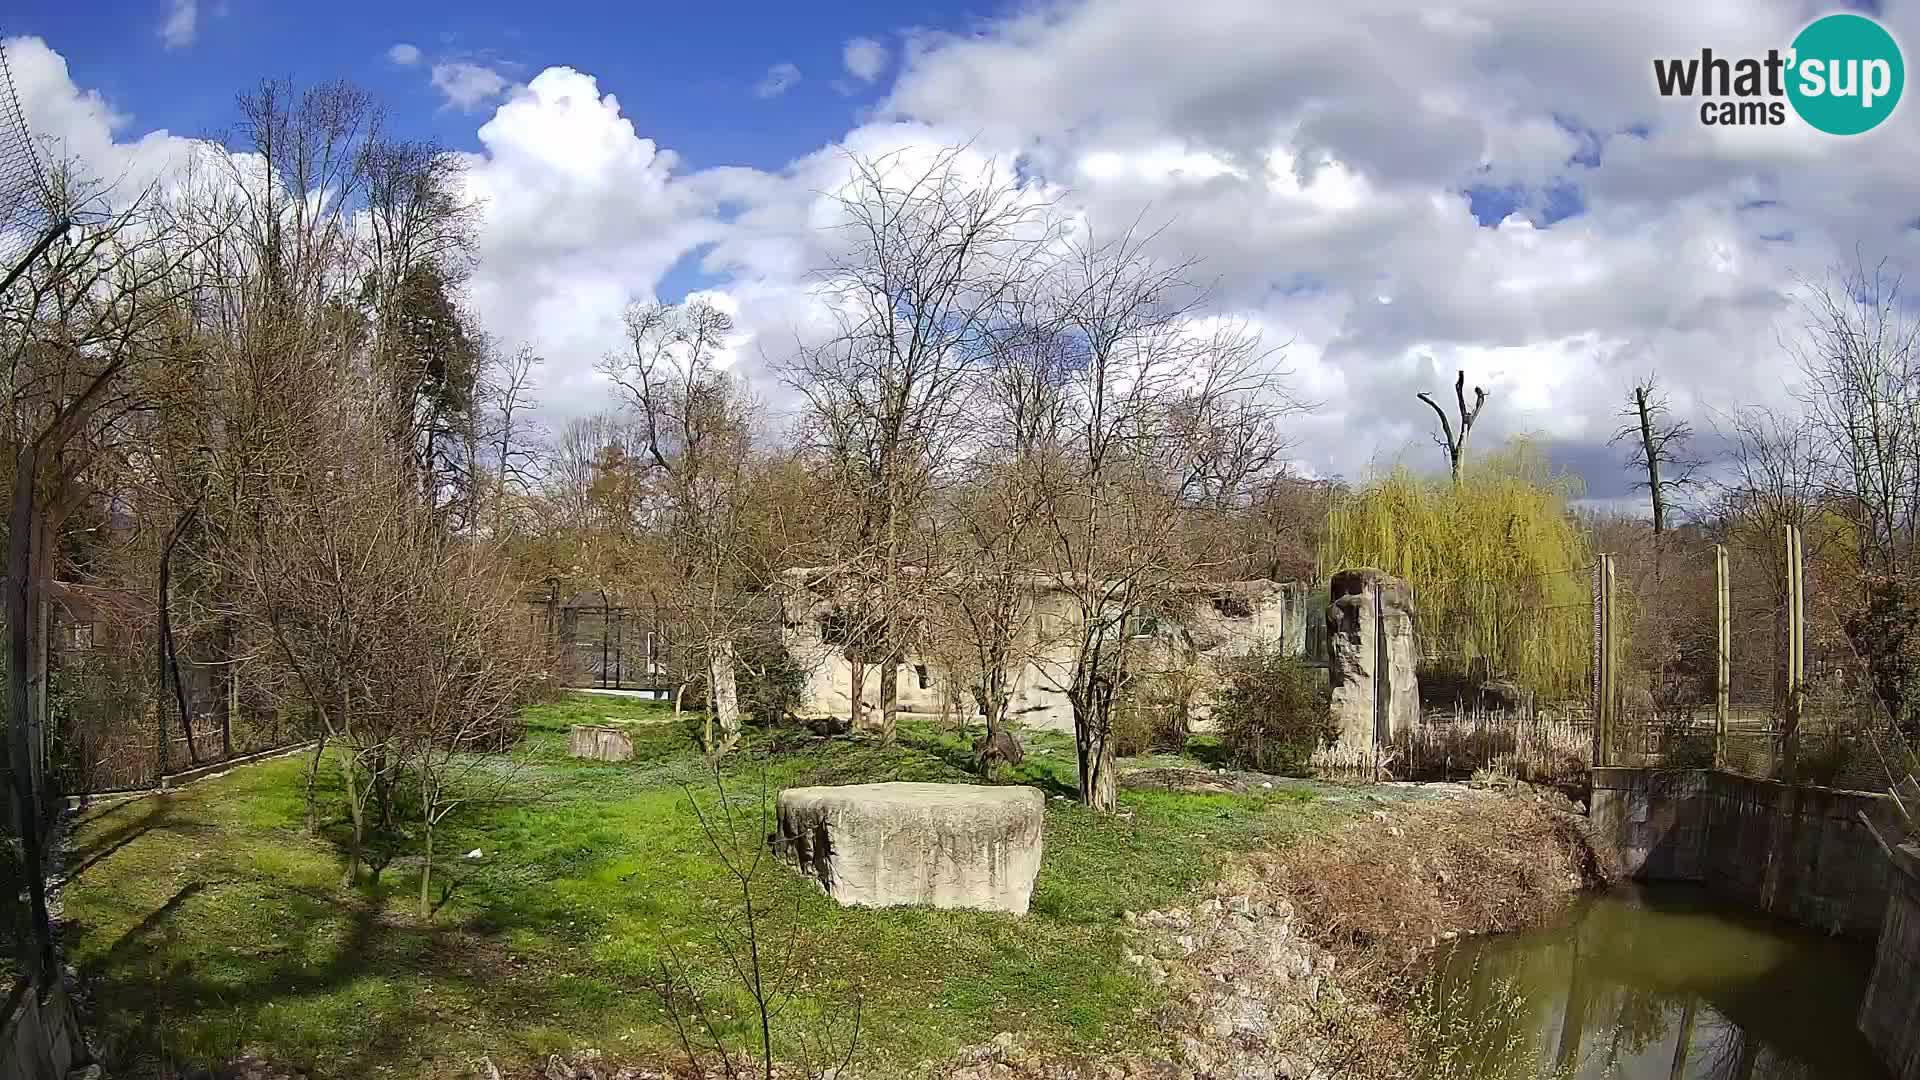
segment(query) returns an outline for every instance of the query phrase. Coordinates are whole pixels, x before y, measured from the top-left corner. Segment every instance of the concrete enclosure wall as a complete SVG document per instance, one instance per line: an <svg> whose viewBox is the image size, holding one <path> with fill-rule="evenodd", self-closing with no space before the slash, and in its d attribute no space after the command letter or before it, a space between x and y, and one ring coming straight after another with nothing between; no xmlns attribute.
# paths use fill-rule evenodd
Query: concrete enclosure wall
<svg viewBox="0 0 1920 1080"><path fill-rule="evenodd" d="M1920 1080L1920 885L1920 847L1909 843L1898 850L1894 863L1893 887L1879 938L1874 974L1862 1005L1858 1027L1888 1065L1894 1080Z"/></svg>
<svg viewBox="0 0 1920 1080"><path fill-rule="evenodd" d="M1897 875L1872 833L1858 819L1862 813L1886 836L1898 835L1896 808L1888 795L1793 786L1707 770L1660 771L1642 768L1595 768L1591 816L1597 838L1613 844L1627 873L1643 880L1698 881L1748 907L1831 932L1869 938L1879 933Z"/></svg>
<svg viewBox="0 0 1920 1080"><path fill-rule="evenodd" d="M1195 590L1181 611L1142 617L1129 627L1137 674L1148 676L1192 667L1200 670L1264 644L1300 656L1307 651L1310 593L1305 585L1261 580L1219 583ZM1031 728L1072 731L1072 711L1062 684L1070 676L1079 638L1080 616L1073 597L1036 577L1022 612L1023 631L1011 652L1019 659L1010 676L1009 718ZM850 717L853 702L852 669L843 643L834 640L833 627L842 600L814 583L820 571L796 570L784 574L784 645L804 676L796 713L804 717ZM955 676L948 656L968 657L969 642L910 641L897 673L898 708L906 714L972 716L979 712L966 676ZM880 707L880 665L867 663L860 695L870 713ZM1204 720L1211 704L1204 694L1195 702L1197 715ZM1201 679L1202 690L1218 680Z"/></svg>
<svg viewBox="0 0 1920 1080"><path fill-rule="evenodd" d="M1376 569L1362 568L1334 573L1329 586L1330 602L1326 612L1331 713L1343 754L1368 756L1419 726L1420 716L1413 596L1408 583Z"/></svg>

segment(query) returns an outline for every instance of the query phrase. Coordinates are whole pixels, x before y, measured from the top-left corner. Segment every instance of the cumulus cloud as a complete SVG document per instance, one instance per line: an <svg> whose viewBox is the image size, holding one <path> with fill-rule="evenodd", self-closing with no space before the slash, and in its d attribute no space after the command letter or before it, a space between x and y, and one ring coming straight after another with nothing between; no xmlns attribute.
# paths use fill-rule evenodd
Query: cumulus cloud
<svg viewBox="0 0 1920 1080"><path fill-rule="evenodd" d="M548 358L541 400L558 415L606 407L606 390L592 369L596 360L619 341L621 313L628 302L652 298L662 276L682 257L719 236L718 207L752 196L760 174L747 170L718 169L682 177L676 155L639 134L612 93L604 93L591 75L557 66L541 73L503 103L477 133L483 149L468 161L468 193L483 209L478 265L471 284L473 303L493 331L507 341L532 343Z"/></svg>
<svg viewBox="0 0 1920 1080"><path fill-rule="evenodd" d="M444 97L447 105L465 112L474 111L499 99L512 84L506 77L491 67L467 61L451 61L434 64L431 70L431 83Z"/></svg>
<svg viewBox="0 0 1920 1080"><path fill-rule="evenodd" d="M765 99L777 97L785 93L800 81L801 75L800 69L792 63L783 62L773 65L756 85L754 89L755 96Z"/></svg>
<svg viewBox="0 0 1920 1080"><path fill-rule="evenodd" d="M72 81L66 60L38 37L7 38L5 46L8 65L28 128L54 157L74 159L82 174L111 182L120 190L137 191L164 172L184 162L197 143L161 129L132 136L133 118L117 108L97 91L82 89Z"/></svg>
<svg viewBox="0 0 1920 1080"><path fill-rule="evenodd" d="M543 400L558 414L606 405L592 362L618 341L619 308L682 281L734 305L743 337L737 360L777 400L763 364L827 327L808 279L833 242L830 192L846 178L846 154L961 144L1107 234L1142 223L1166 259L1198 259L1208 315L1260 327L1299 395L1325 404L1294 424L1295 456L1318 474L1353 476L1394 457L1437 467L1417 389L1445 390L1460 366L1493 395L1475 434L1483 448L1512 433L1538 432L1561 461L1582 468L1596 500L1623 494L1628 479L1605 444L1630 381L1658 370L1680 414L1708 432L1713 408L1789 402L1795 372L1777 340L1798 325L1799 280L1859 251L1912 269L1920 260L1910 178L1920 171L1920 111L1905 103L1879 131L1852 140L1821 136L1799 124L1740 130L1702 127L1688 104L1656 95L1652 57L1759 52L1788 43L1806 17L1799 0L1634 1L1616 10L1478 0L1447 13L1398 2L1274 20L1263 0L1172 6L1150 0L1065 0L1026 8L958 34L916 33L898 57L870 38L846 44L847 78L880 85L885 97L854 129L777 170L683 167L589 73L553 67L517 88L491 67L434 65L434 81L458 108L490 108L469 180L486 209L473 305L498 335L536 345L549 357ZM72 88L57 57L43 50L15 67L57 68L59 90L28 104L36 118L58 114L80 140L131 148L128 122L98 97ZM1898 38L1920 41L1920 14L1896 8L1883 19Z"/></svg>
<svg viewBox="0 0 1920 1080"><path fill-rule="evenodd" d="M197 0L171 0L169 14L159 30L166 49L183 48L192 45L197 37L199 12Z"/></svg>
<svg viewBox="0 0 1920 1080"><path fill-rule="evenodd" d="M847 41L843 48L843 61L846 71L855 78L867 83L873 83L885 71L889 58L889 51L883 43L871 37L857 37Z"/></svg>
<svg viewBox="0 0 1920 1080"><path fill-rule="evenodd" d="M398 66L411 66L416 64L421 60L422 54L420 48L408 43L397 43L388 50L386 55L389 61Z"/></svg>
<svg viewBox="0 0 1920 1080"><path fill-rule="evenodd" d="M1727 3L1592 12L1489 0L1452 15L1407 6L1305 13L1278 27L1260 3L1226 0L1189 9L1135 0L1087 0L1024 10L976 32L921 38L881 112L967 131L1020 152L1025 170L1064 182L1094 221L1129 223L1147 206L1163 253L1201 257L1218 309L1243 313L1289 341L1290 367L1327 406L1299 424L1300 451L1319 468L1351 474L1411 447L1424 461L1427 417L1412 391L1445 386L1458 365L1492 390L1482 437L1538 431L1584 464L1606 460L1602 448L1628 380L1656 368L1703 430L1708 403L1782 402L1793 373L1775 338L1795 324L1796 273L1815 272L1860 244L1911 264L1920 248L1897 177L1920 164L1914 113L1903 113L1864 141L1826 138L1799 126L1748 130L1702 128L1687 104L1658 98L1650 76L1653 56L1756 52L1788 42L1806 17L1800 5ZM1588 479L1601 494L1625 483L1618 473Z"/></svg>

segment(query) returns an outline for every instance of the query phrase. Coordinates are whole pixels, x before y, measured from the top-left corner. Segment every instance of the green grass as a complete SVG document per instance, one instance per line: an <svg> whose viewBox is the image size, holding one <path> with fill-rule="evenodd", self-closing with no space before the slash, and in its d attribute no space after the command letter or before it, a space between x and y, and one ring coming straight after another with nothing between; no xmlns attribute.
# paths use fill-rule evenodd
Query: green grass
<svg viewBox="0 0 1920 1080"><path fill-rule="evenodd" d="M301 797L304 757L261 763L180 792L93 810L74 831L67 866L80 868L64 894L68 955L83 973L117 1075L140 1075L168 1062L214 1063L252 1052L329 1077L468 1075L483 1053L503 1067L590 1046L618 1059L669 1057L671 1033L650 986L662 960L676 953L716 1002L738 997L713 934L737 901L687 799L719 820L719 796L690 730L670 723L659 705L581 694L530 711L511 801L464 806L437 834L440 907L430 921L417 919L418 845L403 827L373 845L384 865L374 883L341 887L343 820L307 836ZM1220 872L1234 853L1279 842L1341 811L1310 785L1287 783L1254 796L1123 792L1121 816L1107 817L1049 798L1045 859L1027 918L931 909L844 910L778 863L760 875L774 939L798 938L793 1017L844 1015L854 987L862 1000L863 1053L905 1066L1014 1029L1066 1051L1098 1051L1155 1037L1138 1018L1153 994L1120 960L1122 912L1171 904ZM908 722L896 747L757 732L722 767L743 851L757 850L763 799L785 785L899 780L970 781L967 738ZM1071 739L1030 732L1027 761L1004 779L1067 794L1074 776ZM629 724L636 757L625 763L578 762L565 757L566 728L579 722ZM331 761L320 772L328 807L342 805Z"/></svg>

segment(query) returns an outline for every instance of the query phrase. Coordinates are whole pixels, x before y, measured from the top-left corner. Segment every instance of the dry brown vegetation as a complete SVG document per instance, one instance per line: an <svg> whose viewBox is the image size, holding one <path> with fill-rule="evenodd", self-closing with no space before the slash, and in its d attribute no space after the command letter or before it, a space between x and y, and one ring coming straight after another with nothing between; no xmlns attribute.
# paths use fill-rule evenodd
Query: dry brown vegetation
<svg viewBox="0 0 1920 1080"><path fill-rule="evenodd" d="M1401 982L1425 950L1449 936L1512 931L1533 925L1553 913L1572 893L1613 880L1619 873L1588 840L1585 820L1558 796L1531 788L1505 797L1477 794L1378 811L1328 833L1311 836L1275 855L1255 862L1251 870L1311 915L1303 927L1349 968L1370 971L1379 986Z"/></svg>

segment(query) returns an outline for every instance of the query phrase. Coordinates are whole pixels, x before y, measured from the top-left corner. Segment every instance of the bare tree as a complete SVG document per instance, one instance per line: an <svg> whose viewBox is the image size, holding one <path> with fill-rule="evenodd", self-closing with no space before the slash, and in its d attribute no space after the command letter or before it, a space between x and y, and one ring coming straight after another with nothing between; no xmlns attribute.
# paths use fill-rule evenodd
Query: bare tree
<svg viewBox="0 0 1920 1080"><path fill-rule="evenodd" d="M755 815L744 818L733 809L740 796L730 794L718 766L711 773L714 806L706 810L690 784L682 787L708 849L721 863L727 895L721 900L723 915L711 928L711 943L724 957L733 981L749 1002L747 1048L736 1048L728 1020L691 974L679 951L668 941L652 986L694 1075L740 1080L756 1075L766 1080L794 1071L806 1080L833 1080L845 1076L860 1046L864 999L854 990L839 1010L822 1010L822 1019L810 1025L803 1018L805 1010L793 1008L800 996L799 966L807 946L796 911L782 911L766 888L766 871L774 866L768 840L774 836L764 765Z"/></svg>
<svg viewBox="0 0 1920 1080"><path fill-rule="evenodd" d="M1426 392L1417 393L1417 397L1428 405L1435 412L1441 427L1440 434L1435 436L1435 441L1446 453L1452 479L1455 485L1460 484L1462 465L1470 433L1484 406L1488 394L1479 386L1474 387L1474 403L1469 409L1465 395L1465 373L1463 369L1456 375L1455 394L1460 429L1456 433L1446 411Z"/></svg>
<svg viewBox="0 0 1920 1080"><path fill-rule="evenodd" d="M1048 661L1073 710L1082 801L1094 809L1111 812L1118 802L1111 725L1115 704L1128 689L1143 650L1158 648L1147 625L1153 616L1178 614L1197 594L1185 587L1205 579L1217 558L1189 543L1198 510L1231 496L1227 486L1255 480L1254 470L1216 471L1203 441L1245 442L1228 428L1251 425L1271 436L1270 422L1291 406L1270 394L1274 373L1256 338L1234 325L1204 326L1193 314L1204 296L1186 281L1187 265L1160 265L1145 251L1149 238L1130 233L1108 244L1074 240L1064 261L1042 286L1053 315L1051 330L1068 347L1059 442L1038 452L1037 480L1044 499L1046 585L1066 598L1070 614L1058 632L1068 661Z"/></svg>
<svg viewBox="0 0 1920 1080"><path fill-rule="evenodd" d="M1044 204L989 166L974 168L966 148L943 150L921 165L905 152L877 158L849 158L853 178L834 195L840 217L837 253L822 276L822 292L840 325L829 342L802 350L785 375L806 400L818 448L853 495L838 562L858 598L853 641L855 724L861 724L863 668L869 659L880 663L881 736L894 739L902 637L919 602L908 594L903 568L914 516L948 464L964 456L965 429L960 422L971 386L993 352L1008 300L1043 272L1057 228Z"/></svg>
<svg viewBox="0 0 1920 1080"><path fill-rule="evenodd" d="M48 972L52 959L39 846L40 792L45 790L45 746L48 598L57 560L59 523L76 505L75 474L100 446L99 430L122 413L129 373L143 366L179 361L162 327L189 286L198 249L178 244L162 228L155 189L116 194L87 179L68 161L51 170L49 196L58 217L77 223L54 240L0 301L0 356L8 376L4 434L13 468L8 534L6 613L8 632L8 788L29 872L30 905L38 946L25 960L29 973Z"/></svg>
<svg viewBox="0 0 1920 1080"><path fill-rule="evenodd" d="M649 468L663 503L657 524L667 546L668 571L660 581L679 621L691 629L706 679L709 712L719 730L707 739L709 754L728 752L741 738L735 643L750 592L740 566L752 495L749 475L755 406L742 385L720 368L718 356L734 330L729 315L698 300L684 306L636 305L626 312L627 350L604 360L601 368L621 391L641 430Z"/></svg>
<svg viewBox="0 0 1920 1080"><path fill-rule="evenodd" d="M1828 283L1807 283L1806 322L1800 337L1787 345L1799 360L1805 381L1801 393L1809 418L1832 448L1828 492L1844 502L1859 531L1860 565L1865 572L1894 575L1906 568L1920 527L1920 322L1901 295L1902 280L1883 263L1870 269L1861 264L1838 271Z"/></svg>
<svg viewBox="0 0 1920 1080"><path fill-rule="evenodd" d="M1631 448L1627 466L1645 473L1645 480L1634 482L1633 489L1647 491L1650 499L1654 535L1665 533L1675 499L1696 486L1701 463L1686 453L1693 433L1690 423L1671 417L1667 396L1652 374L1631 389L1628 404L1620 415L1629 420L1614 435L1609 444L1627 443Z"/></svg>
<svg viewBox="0 0 1920 1080"><path fill-rule="evenodd" d="M536 480L537 448L543 430L532 415L539 405L534 393L537 374L544 360L530 347L524 346L510 353L490 349L483 367L478 392L481 406L487 414L482 434L491 460L494 509L490 527L497 538L506 535L513 508L530 496Z"/></svg>

